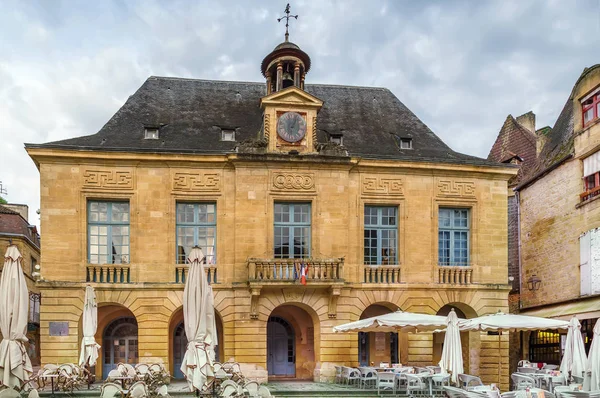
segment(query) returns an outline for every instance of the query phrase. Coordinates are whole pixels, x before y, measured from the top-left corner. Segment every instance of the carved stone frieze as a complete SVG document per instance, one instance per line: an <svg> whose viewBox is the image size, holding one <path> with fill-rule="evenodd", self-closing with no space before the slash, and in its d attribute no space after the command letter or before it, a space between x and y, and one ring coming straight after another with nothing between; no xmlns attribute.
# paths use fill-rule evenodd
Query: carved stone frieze
<svg viewBox="0 0 600 398"><path fill-rule="evenodd" d="M389 176L377 176L373 177L369 176L363 176L362 180L361 189L363 195L373 195L396 196L404 196L403 182L401 178Z"/></svg>
<svg viewBox="0 0 600 398"><path fill-rule="evenodd" d="M328 317L331 319L336 319L337 317L337 304L339 297L341 293L341 289L338 287L333 287L330 292L329 296L328 311Z"/></svg>
<svg viewBox="0 0 600 398"><path fill-rule="evenodd" d="M318 150L317 147L317 118L318 117L314 116L312 122L312 138L313 148L316 152Z"/></svg>
<svg viewBox="0 0 600 398"><path fill-rule="evenodd" d="M313 173L277 172L272 172L271 176L272 188L273 190L282 191L297 191L310 192L315 191L315 179Z"/></svg>
<svg viewBox="0 0 600 398"><path fill-rule="evenodd" d="M441 197L458 198L475 198L475 183L472 181L463 181L446 178L441 178L437 180L436 188L436 192L437 196Z"/></svg>
<svg viewBox="0 0 600 398"><path fill-rule="evenodd" d="M175 172L173 179L173 191L212 192L219 191L221 188L221 176L219 173L211 172Z"/></svg>
<svg viewBox="0 0 600 398"><path fill-rule="evenodd" d="M269 140L270 132L270 114L266 113L265 112L264 119L264 137L267 141Z"/></svg>
<svg viewBox="0 0 600 398"><path fill-rule="evenodd" d="M108 170L86 169L83 174L83 187L87 188L111 190L132 190L134 181L132 171L126 170Z"/></svg>

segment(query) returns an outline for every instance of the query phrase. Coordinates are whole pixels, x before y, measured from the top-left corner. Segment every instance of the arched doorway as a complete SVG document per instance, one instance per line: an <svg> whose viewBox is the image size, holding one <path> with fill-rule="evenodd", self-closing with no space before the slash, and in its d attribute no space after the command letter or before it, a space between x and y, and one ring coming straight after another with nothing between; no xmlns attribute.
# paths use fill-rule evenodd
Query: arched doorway
<svg viewBox="0 0 600 398"><path fill-rule="evenodd" d="M276 307L271 313L266 324L267 334L267 356L266 360L269 378L294 378L298 380L313 380L317 363L315 359L319 358L320 342L320 324L319 317L312 308L302 303L288 303Z"/></svg>
<svg viewBox="0 0 600 398"><path fill-rule="evenodd" d="M112 321L105 329L103 335L103 378L107 377L109 371L111 370L119 363L138 364L138 328L136 319L133 317L121 317Z"/></svg>
<svg viewBox="0 0 600 398"><path fill-rule="evenodd" d="M470 355L471 349L475 342L478 338L479 332L460 332L464 369L465 373L473 372ZM477 315L473 309L466 304L456 302L458 303L450 303L445 305L439 309L436 315L447 316L453 308L459 319L466 319L476 317ZM444 332L442 332L433 334L433 363L438 363L441 359L445 334Z"/></svg>
<svg viewBox="0 0 600 398"><path fill-rule="evenodd" d="M277 316L270 316L267 326L267 366L269 376L274 376L295 377L295 336L294 331L290 324L284 318Z"/></svg>
<svg viewBox="0 0 600 398"><path fill-rule="evenodd" d="M173 378L180 379L184 377L180 369L187 347L188 340L185 334L185 327L183 317L183 311L181 307L174 312L171 318L169 328L169 345L170 349L169 358L169 370L173 376ZM215 310L218 344L215 348L215 360L220 362L224 355L223 349L224 345L223 336L223 326L220 314L217 310Z"/></svg>
<svg viewBox="0 0 600 398"><path fill-rule="evenodd" d="M361 366L370 366L372 363L377 366L382 362L386 362L390 364L400 363L399 356L399 352L398 333L390 332L358 332L358 361ZM393 312L393 310L381 304L373 304L365 309L361 315L360 320Z"/></svg>

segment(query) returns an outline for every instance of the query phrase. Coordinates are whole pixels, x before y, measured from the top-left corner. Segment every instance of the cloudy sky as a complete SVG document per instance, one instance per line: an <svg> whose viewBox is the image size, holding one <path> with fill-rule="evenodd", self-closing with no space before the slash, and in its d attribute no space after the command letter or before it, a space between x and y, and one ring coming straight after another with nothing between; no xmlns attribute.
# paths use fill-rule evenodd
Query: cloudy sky
<svg viewBox="0 0 600 398"><path fill-rule="evenodd" d="M398 0L326 1L292 1L292 11L301 17L291 23L290 38L311 56L313 63L306 82L387 87L454 150L485 158L507 114L518 115L533 110L537 115L537 126L553 125L583 67L600 62L600 0L402 1ZM149 75L228 80L261 81L259 66L262 58L283 40L284 27L276 22L288 1L122 0L85 1L67 0L3 0L0 23L0 176L8 202L29 204L31 223L39 224L35 211L39 206L39 173L23 148L24 142L41 143L96 133Z"/></svg>

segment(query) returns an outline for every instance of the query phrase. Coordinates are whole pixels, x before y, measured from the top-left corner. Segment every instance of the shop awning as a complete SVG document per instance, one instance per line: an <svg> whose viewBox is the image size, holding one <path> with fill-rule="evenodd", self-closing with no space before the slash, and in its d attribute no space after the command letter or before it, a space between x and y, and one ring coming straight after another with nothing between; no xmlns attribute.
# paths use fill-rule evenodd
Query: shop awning
<svg viewBox="0 0 600 398"><path fill-rule="evenodd" d="M520 310L520 314L541 317L569 320L573 315L577 315L578 319L583 320L583 319L600 318L600 296L594 296L594 297L583 299L576 301L533 309L529 310L525 309Z"/></svg>

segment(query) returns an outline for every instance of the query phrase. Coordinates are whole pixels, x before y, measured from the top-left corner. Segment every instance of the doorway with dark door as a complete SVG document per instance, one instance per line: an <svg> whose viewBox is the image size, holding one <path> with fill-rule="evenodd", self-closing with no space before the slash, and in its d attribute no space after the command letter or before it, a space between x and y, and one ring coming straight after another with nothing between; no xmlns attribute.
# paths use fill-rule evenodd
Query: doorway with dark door
<svg viewBox="0 0 600 398"><path fill-rule="evenodd" d="M267 366L269 376L295 377L295 340L294 331L290 324L284 318L277 316L270 316L267 326Z"/></svg>
<svg viewBox="0 0 600 398"><path fill-rule="evenodd" d="M125 363L133 365L138 364L138 326L135 317L122 317L114 320L105 328L103 339L103 378L106 379L110 370L114 369L118 363Z"/></svg>

